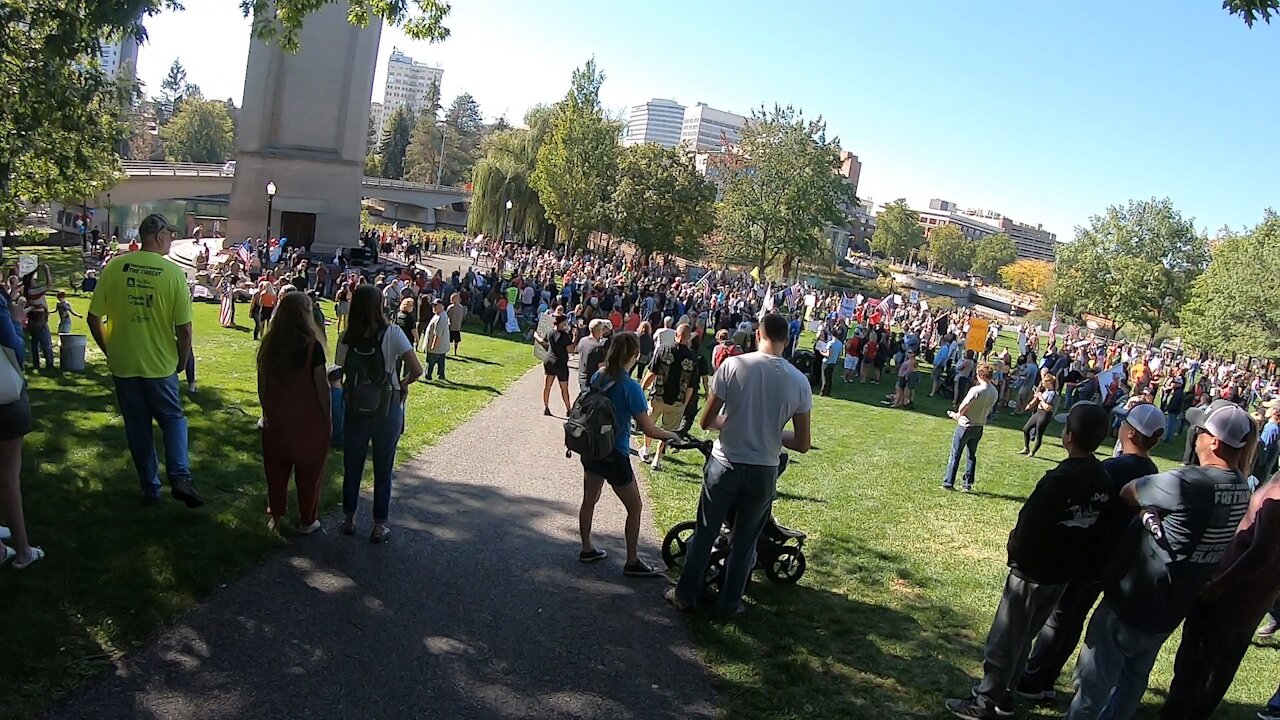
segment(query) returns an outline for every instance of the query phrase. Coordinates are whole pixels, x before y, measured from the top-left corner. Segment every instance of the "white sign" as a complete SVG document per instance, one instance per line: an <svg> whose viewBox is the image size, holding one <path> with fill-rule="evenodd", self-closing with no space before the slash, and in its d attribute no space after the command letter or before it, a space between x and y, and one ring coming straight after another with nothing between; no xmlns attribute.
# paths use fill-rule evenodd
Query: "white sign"
<svg viewBox="0 0 1280 720"><path fill-rule="evenodd" d="M20 255L18 261L18 275L22 277L34 272L38 266L38 257L30 255Z"/></svg>
<svg viewBox="0 0 1280 720"><path fill-rule="evenodd" d="M920 294L918 290L911 290L909 293L909 299L910 303L915 304L920 302Z"/></svg>
<svg viewBox="0 0 1280 720"><path fill-rule="evenodd" d="M846 297L841 299L838 315L846 320L852 318L856 309L856 301L852 298Z"/></svg>

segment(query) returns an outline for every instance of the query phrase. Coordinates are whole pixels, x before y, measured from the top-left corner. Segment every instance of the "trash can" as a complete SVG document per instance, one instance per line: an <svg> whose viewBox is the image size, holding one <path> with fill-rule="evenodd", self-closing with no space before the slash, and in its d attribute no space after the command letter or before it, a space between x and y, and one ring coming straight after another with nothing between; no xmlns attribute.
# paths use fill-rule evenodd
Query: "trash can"
<svg viewBox="0 0 1280 720"><path fill-rule="evenodd" d="M60 369L65 372L83 372L85 368L85 359L87 344L87 336L81 334L59 333L60 345L59 351L60 359Z"/></svg>

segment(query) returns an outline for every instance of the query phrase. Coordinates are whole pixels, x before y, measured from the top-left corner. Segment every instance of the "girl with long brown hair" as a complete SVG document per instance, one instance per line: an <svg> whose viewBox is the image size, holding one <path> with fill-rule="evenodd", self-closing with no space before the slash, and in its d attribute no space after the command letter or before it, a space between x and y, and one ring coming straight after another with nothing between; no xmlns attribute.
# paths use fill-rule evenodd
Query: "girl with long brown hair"
<svg viewBox="0 0 1280 720"><path fill-rule="evenodd" d="M290 473L294 475L299 508L298 531L306 535L320 529L318 510L331 429L331 400L322 335L313 318L310 298L301 291L291 291L280 297L257 355L258 391L264 417L262 436L264 469L267 481L269 526L280 532L288 509L288 485Z"/></svg>
<svg viewBox="0 0 1280 720"><path fill-rule="evenodd" d="M390 324L382 312L382 294L375 286L359 285L353 294L348 327L338 340L336 360L342 366L345 380L350 383L355 376L364 377L369 371L365 362L380 352L383 363L379 380L389 385L390 398L383 394L383 401L374 411L353 405L354 399L351 392L344 392L344 461L343 506L345 517L341 532L350 535L356 532L355 515L358 505L365 462L372 445L374 480L373 525L369 541L376 543L385 541L390 532L386 524L389 513L393 464L399 439L404 428L404 408L409 388L423 374L423 368L408 338L399 326Z"/></svg>
<svg viewBox="0 0 1280 720"><path fill-rule="evenodd" d="M600 388L613 403L615 427L615 446L612 455L600 460L581 458L584 474L584 492L579 515L580 532L582 547L579 557L580 562L587 563L603 560L607 555L606 551L594 547L591 538L594 511L604 484L608 483L625 507L627 514L624 530L626 549L625 575L635 577L652 577L658 575L657 571L638 557L637 550L642 508L642 500L630 461L630 436L634 421L648 437L660 440L674 440L678 437L675 433L660 429L652 420L642 386L629 375L640 358L640 346L636 333L622 332L613 336L609 342L604 365L591 379L588 388Z"/></svg>

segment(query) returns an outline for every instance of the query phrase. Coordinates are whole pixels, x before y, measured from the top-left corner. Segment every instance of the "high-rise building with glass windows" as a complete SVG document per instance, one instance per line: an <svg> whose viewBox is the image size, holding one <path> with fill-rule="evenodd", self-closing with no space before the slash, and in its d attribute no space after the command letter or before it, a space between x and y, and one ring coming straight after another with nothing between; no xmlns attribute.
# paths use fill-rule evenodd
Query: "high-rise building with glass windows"
<svg viewBox="0 0 1280 720"><path fill-rule="evenodd" d="M671 100L655 98L645 103L632 106L629 111L626 125L623 132L622 145L627 146L648 143L654 143L666 148L672 148L679 144L684 117L685 107Z"/></svg>

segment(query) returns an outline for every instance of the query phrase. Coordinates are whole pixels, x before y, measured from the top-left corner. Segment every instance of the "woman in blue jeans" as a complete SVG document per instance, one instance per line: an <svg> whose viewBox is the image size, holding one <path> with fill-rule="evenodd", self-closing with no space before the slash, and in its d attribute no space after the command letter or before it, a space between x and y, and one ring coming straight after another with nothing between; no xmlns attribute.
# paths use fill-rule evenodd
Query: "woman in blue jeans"
<svg viewBox="0 0 1280 720"><path fill-rule="evenodd" d="M336 361L345 371L353 354L348 350L362 342L375 341L379 343L387 377L392 389L391 399L384 415L372 418L356 417L351 411L351 393L344 393L344 463L343 506L345 517L341 532L352 536L356 531L355 517L366 458L372 445L374 477L373 526L369 541L376 543L384 542L390 532L386 524L388 519L393 465L404 422L404 409L409 387L423 374L423 368L407 336L398 326L389 324L382 312L382 295L373 285L361 285L353 292L347 328L337 342Z"/></svg>

